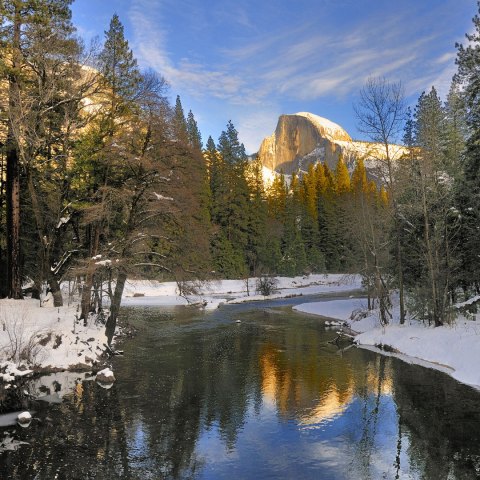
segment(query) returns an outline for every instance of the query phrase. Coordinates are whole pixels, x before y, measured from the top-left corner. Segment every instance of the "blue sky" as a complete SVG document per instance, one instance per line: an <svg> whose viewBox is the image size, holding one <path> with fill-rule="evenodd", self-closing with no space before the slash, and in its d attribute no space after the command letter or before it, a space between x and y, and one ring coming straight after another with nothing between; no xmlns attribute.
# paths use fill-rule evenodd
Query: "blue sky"
<svg viewBox="0 0 480 480"><path fill-rule="evenodd" d="M352 106L364 81L370 76L384 76L390 80L403 82L409 103L415 104L419 94L434 84L443 96L447 92L455 67L455 42L464 42L464 34L473 30L471 19L476 12L476 2L471 0L155 0L76 0L73 5L73 20L81 36L87 40L97 36L102 41L112 15L116 11L125 27L126 36L141 67L152 68L165 77L170 85L169 96L174 100L179 93L186 113L191 108L199 124L204 140L210 135L216 140L228 121L232 119L249 153L255 152L263 138L273 133L279 114L307 111L327 118L341 125L355 138L360 138Z"/></svg>

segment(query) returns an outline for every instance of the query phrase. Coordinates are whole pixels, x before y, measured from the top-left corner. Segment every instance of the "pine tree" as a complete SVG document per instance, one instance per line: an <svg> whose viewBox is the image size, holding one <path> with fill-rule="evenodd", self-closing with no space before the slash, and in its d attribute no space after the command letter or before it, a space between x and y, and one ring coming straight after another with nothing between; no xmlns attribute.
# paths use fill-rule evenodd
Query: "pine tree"
<svg viewBox="0 0 480 480"><path fill-rule="evenodd" d="M102 248L102 241L106 236L105 228L112 228L112 216L122 225L120 212L107 206L126 182L125 178L128 162L117 163L119 159L126 155L125 145L119 146L126 139L126 131L138 129L138 125L134 127L134 122L139 120L138 116L143 113L139 108L138 96L142 89L142 78L132 51L124 35L124 27L115 13L110 22L109 30L105 31L105 42L98 59L100 71L102 75L101 86L101 96L108 100L86 132L81 147L82 167L89 171L89 201L84 211L84 218L88 219L86 231L85 249L88 260L85 269L85 283L82 293L82 306L81 317L86 321L89 313L93 308L92 302L94 293L93 289L96 267L94 259ZM110 317L112 324L116 322L116 316L127 275L127 269L119 266L116 290L114 296L116 307L112 309ZM145 147L151 139L151 130L147 127L142 154L146 153ZM145 113L153 118L153 110ZM120 202L115 205L118 210L122 207ZM131 151L138 147L132 145ZM122 155L118 156L121 149Z"/></svg>
<svg viewBox="0 0 480 480"><path fill-rule="evenodd" d="M49 228L44 221L41 195L33 185L38 159L42 156L42 162L52 164L52 152L60 146L58 142L65 131L65 125L61 125L68 113L72 119L75 114L75 105L81 98L78 57L81 49L73 35L74 29L71 23L70 0L46 0L34 2L8 0L1 3L1 14L0 43L7 55L0 56L0 70L8 83L7 101L5 106L6 122L4 130L7 134L4 140L6 155L7 262L0 263L7 266L7 273L6 292L0 292L15 298L21 298L20 227L22 221L21 194L26 188L29 194L22 197L31 202L38 241L34 247L41 259L29 265L39 265L38 271L30 270L27 275L38 279L48 259L46 255L52 252L49 245L53 245ZM20 168L27 174L27 182L23 186L20 182ZM76 81L78 88L74 94L73 86ZM51 283L55 280L52 276Z"/></svg>
<svg viewBox="0 0 480 480"><path fill-rule="evenodd" d="M368 183L366 170L363 159L358 159L354 170L352 174L351 183L352 192L355 194L363 194L368 192Z"/></svg>
<svg viewBox="0 0 480 480"><path fill-rule="evenodd" d="M173 127L175 136L179 142L184 145L189 145L189 137L186 118L185 120L183 107L181 103L180 95L177 95L174 110L173 123Z"/></svg>
<svg viewBox="0 0 480 480"><path fill-rule="evenodd" d="M253 161L249 163L246 170L248 187L250 191L248 229L248 237L246 251L246 257L250 274L256 276L267 264L271 260L271 256L267 251L267 206L262 171L262 164L257 156Z"/></svg>
<svg viewBox="0 0 480 480"><path fill-rule="evenodd" d="M317 169L313 164L309 164L308 171L302 178L301 193L303 208L301 222L301 230L302 238L304 242L309 270L318 272L324 269L325 264L323 256L320 251L319 246L319 226L318 195L317 186L318 182Z"/></svg>
<svg viewBox="0 0 480 480"><path fill-rule="evenodd" d="M288 192L288 188L286 184L285 177L283 174L280 174L275 176L272 183L268 189L267 194L267 200L268 204L269 214L272 218L280 222L284 219L286 205L286 201Z"/></svg>
<svg viewBox="0 0 480 480"><path fill-rule="evenodd" d="M227 125L227 129L221 133L218 141L218 145L217 149L225 162L231 165L246 163L247 157L244 145L239 142L238 133L231 121L229 121Z"/></svg>
<svg viewBox="0 0 480 480"><path fill-rule="evenodd" d="M455 79L462 91L462 97L465 108L465 116L467 128L466 148L464 153L463 168L464 177L457 189L457 203L462 216L461 230L463 267L465 271L462 280L464 290L467 294L469 288L473 286L475 294L480 291L480 258L477 254L480 250L480 239L478 233L478 226L480 222L480 89L480 79L478 73L480 66L480 2L477 2L478 13L473 17L474 32L466 35L467 45L457 44L458 51L457 58L458 72Z"/></svg>
<svg viewBox="0 0 480 480"><path fill-rule="evenodd" d="M340 157L337 163L335 171L336 189L337 194L341 195L350 192L350 178L349 173L344 161L343 156Z"/></svg>
<svg viewBox="0 0 480 480"><path fill-rule="evenodd" d="M448 321L449 307L454 280L452 276L455 258L456 217L452 216L453 200L453 174L458 167L452 169L452 163L458 163L447 157L445 128L446 113L436 91L433 87L428 94L424 93L420 96L415 110L413 128L415 142L418 151L406 173L408 177L400 201L405 225L401 237L403 251L407 253L404 265L405 281L416 301L416 310L419 315L438 326Z"/></svg>
<svg viewBox="0 0 480 480"><path fill-rule="evenodd" d="M135 58L124 35L124 28L117 14L114 14L110 22L109 30L105 32L105 42L99 57L100 70L106 87L106 93L110 100L111 107L111 115L123 114L125 109L132 105L138 90L138 86L141 80L141 75Z"/></svg>
<svg viewBox="0 0 480 480"><path fill-rule="evenodd" d="M191 110L190 110L187 116L186 126L190 147L201 151L203 147L202 143L201 134L194 116Z"/></svg>
<svg viewBox="0 0 480 480"><path fill-rule="evenodd" d="M222 232L222 236L217 238L221 239L221 245L225 244L224 238L231 245L236 260L231 265L243 264L242 271L237 274L244 275L247 260L249 236L249 222L252 217L249 186L246 179L247 157L244 147L239 141L237 131L230 120L226 130L221 133L214 155L213 148L213 141L207 141L207 156L212 159L210 163L210 182L212 194L212 220ZM240 257L243 262L237 262ZM228 252L229 248L223 250Z"/></svg>

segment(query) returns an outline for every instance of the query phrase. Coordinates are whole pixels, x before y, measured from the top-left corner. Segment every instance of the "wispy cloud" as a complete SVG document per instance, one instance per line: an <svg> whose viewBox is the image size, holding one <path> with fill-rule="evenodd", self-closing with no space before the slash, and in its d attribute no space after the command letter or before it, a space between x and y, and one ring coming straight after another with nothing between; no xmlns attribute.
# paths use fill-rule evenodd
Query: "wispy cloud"
<svg viewBox="0 0 480 480"><path fill-rule="evenodd" d="M455 70L453 44L450 50L440 51L438 45L440 36L448 19L433 8L429 10L430 20L405 9L394 9L388 15L378 11L355 22L320 23L313 18L290 19L262 28L246 5L231 0L215 3L215 8L202 8L204 4L196 0L182 0L185 11L180 14L187 23L182 27L203 37L211 35L216 41L200 47L184 44L182 50L172 39L178 39L178 23L174 27L166 20L173 9L178 10L177 0L132 0L128 14L134 33L132 45L139 60L163 74L176 91L183 92L196 99L212 99L224 101L226 108L238 113L238 127L247 146L252 150L269 128L273 130L271 115L278 116L286 99L291 104L307 104L322 99L344 99L357 93L368 77L381 76L403 81L407 95L415 95L435 84L441 94L446 93ZM426 33L424 23L438 17L436 34ZM212 34L217 26L222 26L226 41ZM317 4L334 8L336 2L325 0ZM229 28L235 29L235 34L229 35Z"/></svg>
<svg viewBox="0 0 480 480"><path fill-rule="evenodd" d="M267 37L261 34L255 37L249 42L230 49L220 47L216 49L216 63L188 59L174 60L168 50L168 37L163 25L159 2L151 0L134 0L130 12L130 18L135 30L136 50L143 61L151 65L165 75L172 85L183 90L196 97L211 96L237 103L256 103L267 97L282 95L303 100L319 98L325 96L344 96L358 89L369 76L390 76L402 79L411 86L417 85L417 70L423 69L425 78L435 78L452 59L454 55L448 51L426 65L424 58L435 39L434 35L419 37L410 33L417 27L405 12L404 18L397 14L391 18L374 18L357 25L345 35L339 35L338 30L323 28L321 34L310 25L294 25L287 30ZM214 14L252 28L252 22L244 8L224 6ZM154 17L146 13L155 11Z"/></svg>

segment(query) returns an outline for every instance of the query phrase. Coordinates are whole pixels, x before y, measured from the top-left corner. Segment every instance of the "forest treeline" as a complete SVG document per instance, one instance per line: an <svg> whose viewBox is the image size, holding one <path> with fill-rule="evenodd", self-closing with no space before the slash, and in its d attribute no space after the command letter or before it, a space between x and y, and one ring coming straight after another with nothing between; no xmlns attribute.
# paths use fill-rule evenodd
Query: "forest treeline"
<svg viewBox="0 0 480 480"><path fill-rule="evenodd" d="M85 320L91 311L99 311L106 295L111 305L110 317L114 323L127 278L136 277L177 281L180 294L188 294L198 280L279 274L294 275L315 272L360 272L369 296L369 307L379 306L383 322L390 320L390 291L399 290L402 322L407 311L438 326L452 319L452 303L479 293L479 205L480 76L480 19L474 18L476 33L468 35L468 46L458 45L458 70L446 101L442 101L434 88L421 95L414 110L406 110L401 85L371 78L362 89L356 109L360 128L371 141L383 144L386 154L373 163L367 158L341 158L334 170L319 162L299 176L277 176L265 187L260 160L248 157L231 121L215 143L210 136L204 145L193 112L185 114L179 97L170 105L166 80L153 71L141 71L126 38L120 18L114 14L101 45L85 46L71 22L70 0L8 0L1 3L0 114L0 297L23 298L26 284L34 297L49 288L57 306L63 303L60 283L68 279L82 292L81 315ZM391 144L402 140L402 157L392 155Z"/></svg>

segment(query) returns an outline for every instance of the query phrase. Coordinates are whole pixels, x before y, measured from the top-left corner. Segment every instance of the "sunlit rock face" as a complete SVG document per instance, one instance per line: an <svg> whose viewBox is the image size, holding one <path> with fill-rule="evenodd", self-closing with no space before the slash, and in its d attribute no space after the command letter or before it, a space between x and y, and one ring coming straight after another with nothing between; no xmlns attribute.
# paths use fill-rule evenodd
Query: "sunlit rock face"
<svg viewBox="0 0 480 480"><path fill-rule="evenodd" d="M341 154L342 154L349 168L353 166L355 159L362 158L365 162L368 169L377 166L377 161L386 158L385 146L381 144L352 140L349 134L340 126L322 117L306 112L280 116L275 131L271 136L264 139L260 147L258 154L263 165L271 170L289 175L295 172L307 172L309 164L321 162L334 169ZM397 145L390 145L390 157L393 161L404 153L405 148Z"/></svg>
<svg viewBox="0 0 480 480"><path fill-rule="evenodd" d="M336 164L342 149L334 142L337 140L349 142L351 138L346 131L336 124L328 120L309 113L302 112L292 115L281 115L274 134L263 141L260 147L259 156L264 166L278 172L282 171L286 174L290 174L300 169L302 170L308 168L308 164L319 160L327 162L333 168Z"/></svg>

